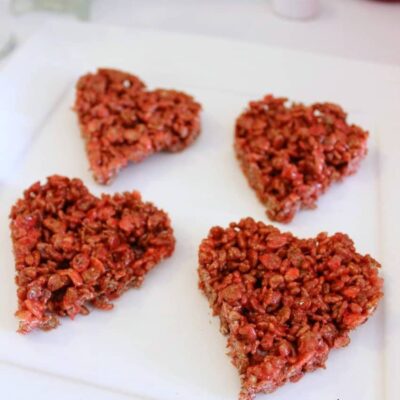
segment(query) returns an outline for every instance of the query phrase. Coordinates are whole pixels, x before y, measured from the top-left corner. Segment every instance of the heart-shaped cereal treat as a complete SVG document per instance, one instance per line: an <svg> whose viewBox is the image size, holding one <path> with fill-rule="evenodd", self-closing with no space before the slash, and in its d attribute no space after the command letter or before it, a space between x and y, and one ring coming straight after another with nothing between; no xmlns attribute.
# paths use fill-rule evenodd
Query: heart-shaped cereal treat
<svg viewBox="0 0 400 400"><path fill-rule="evenodd" d="M70 179L59 176L51 176L43 186L38 181L25 191L23 198L18 200L11 210L11 230L17 274L16 279L19 308L16 314L20 321L19 333L27 333L36 328L47 330L57 327L59 320L58 316L69 316L72 320L78 313L85 315L89 313L88 304L105 311L112 308L111 301L117 298L130 287L140 287L146 274L162 260L173 253L175 241L168 215L150 203L144 203L138 192L109 195L104 194L99 198L92 195L79 179Z"/></svg>
<svg viewBox="0 0 400 400"><path fill-rule="evenodd" d="M286 98L278 98L268 95L261 100L250 102L249 107L237 118L235 134L235 150L243 171L250 185L256 192L259 199L267 208L267 214L271 220L282 222L290 222L299 208L315 208L316 199L334 182L354 173L367 152L367 144L368 132L355 125L347 123L347 116L340 106L329 103L318 103L308 106L301 104L286 105Z"/></svg>
<svg viewBox="0 0 400 400"><path fill-rule="evenodd" d="M228 336L228 347L233 364L239 369L242 385L240 400L251 400L257 392L269 393L289 381L296 382L307 372L323 367L331 349L346 346L349 342L349 332L366 321L376 308L381 297L383 281L378 275L379 263L371 257L358 254L351 239L345 234L337 233L332 236L322 233L312 239L299 239L288 233L282 233L274 227L248 218L237 223L233 223L226 229L219 227L212 228L207 238L201 243L199 251L199 271L200 287L207 297L213 312L220 317L222 333Z"/></svg>
<svg viewBox="0 0 400 400"><path fill-rule="evenodd" d="M144 83L134 75L111 69L100 69L95 73L86 75L80 78L77 84L76 102L74 108L78 116L81 132L85 141L90 167L97 182L105 185L116 176L119 170L130 162L137 163L154 153L162 151L173 152L181 151L191 144L200 133L200 116L201 106L190 96L182 92L171 90L158 89L153 91L147 91Z"/></svg>

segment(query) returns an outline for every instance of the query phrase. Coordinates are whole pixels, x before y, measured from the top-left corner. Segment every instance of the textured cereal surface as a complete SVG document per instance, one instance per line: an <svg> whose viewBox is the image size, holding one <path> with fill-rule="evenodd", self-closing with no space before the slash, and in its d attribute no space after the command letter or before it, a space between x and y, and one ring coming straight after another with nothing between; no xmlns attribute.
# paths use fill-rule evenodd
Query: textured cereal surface
<svg viewBox="0 0 400 400"><path fill-rule="evenodd" d="M100 69L95 73L82 76L77 83L76 99L74 108L77 114L82 134L85 140L90 167L97 182L104 184L108 183L115 177L122 167L126 166L129 162L138 163L154 153L162 151L174 152L183 150L187 147L196 139L200 132L200 116L201 106L190 96L180 91L160 89L148 91L144 83L136 76L113 69Z"/></svg>
<svg viewBox="0 0 400 400"><path fill-rule="evenodd" d="M150 203L143 202L138 192L109 195L103 195L99 198L92 195L79 179L71 179L60 176L50 176L45 184L36 183L26 190L23 196L12 208L10 216L11 221L10 225L15 257L18 301L18 310L16 314L20 321L19 333L27 333L36 328L47 330L54 328L59 324L59 316L68 316L72 319L78 314L87 315L89 311L88 305L107 310L112 308L111 301L117 298L130 287L139 287L148 271L173 253L175 241L168 215Z"/></svg>
<svg viewBox="0 0 400 400"><path fill-rule="evenodd" d="M366 156L368 132L357 126L347 122L347 116L340 106L330 103L318 103L308 106L299 103L288 105L286 98L278 98L268 95L261 100L250 102L249 107L237 118L235 134L235 150L243 171L250 185L256 192L259 199L267 208L267 214L271 220L287 223L291 221L300 208L315 208L318 197L334 182L356 172L360 162Z"/></svg>
<svg viewBox="0 0 400 400"><path fill-rule="evenodd" d="M305 373L323 367L331 349L346 346L350 341L349 332L366 321L376 308L382 295L383 280L377 275L381 265L370 256L357 253L351 239L345 234L337 233L332 236L322 233L312 239L299 239L289 233L283 233L274 227L248 218L232 224L226 229L215 227L211 229L207 238L202 241L199 250L199 286L207 297L214 314L220 316L221 330L228 338L228 348L233 363L239 371L242 383L241 400L250 400L259 392L270 393L287 382L299 380Z"/></svg>

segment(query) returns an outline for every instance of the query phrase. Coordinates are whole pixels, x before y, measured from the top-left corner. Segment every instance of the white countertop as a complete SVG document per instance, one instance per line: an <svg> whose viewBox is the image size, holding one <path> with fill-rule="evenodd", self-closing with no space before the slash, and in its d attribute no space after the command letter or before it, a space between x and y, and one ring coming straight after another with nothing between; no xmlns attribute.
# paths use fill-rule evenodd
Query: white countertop
<svg viewBox="0 0 400 400"><path fill-rule="evenodd" d="M307 21L296 21L284 19L273 14L270 0L112 0L93 0L90 20L97 23L157 29L186 33L193 33L218 36L321 53L374 62L400 65L400 2L388 3L371 0L321 0L321 12L317 18ZM23 42L48 20L67 19L74 17L48 12L35 12L13 17L13 29L19 43Z"/></svg>

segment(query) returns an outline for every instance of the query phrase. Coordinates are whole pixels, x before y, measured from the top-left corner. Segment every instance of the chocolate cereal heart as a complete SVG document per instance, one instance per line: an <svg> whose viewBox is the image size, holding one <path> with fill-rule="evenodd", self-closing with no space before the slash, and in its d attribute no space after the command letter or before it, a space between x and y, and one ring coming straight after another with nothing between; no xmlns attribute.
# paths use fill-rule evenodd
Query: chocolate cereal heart
<svg viewBox="0 0 400 400"><path fill-rule="evenodd" d="M226 229L215 227L210 230L208 237L201 243L199 251L199 270L200 288L207 297L214 314L219 316L222 333L228 336L228 346L230 355L241 376L242 388L239 400L251 400L257 392L270 393L287 382L296 382L307 372L323 367L331 349L346 346L350 341L349 332L365 322L375 310L382 295L383 280L378 276L379 263L370 256L357 253L351 239L345 234L337 233L332 236L322 233L311 239L299 239L289 233L283 233L274 227L248 218L232 224Z"/></svg>
<svg viewBox="0 0 400 400"><path fill-rule="evenodd" d="M180 91L160 89L148 92L144 83L136 76L113 69L100 69L95 73L86 75L80 78L77 84L75 107L83 137L86 143L86 150L90 166L97 183L108 184L117 174L121 168L126 166L129 162L138 163L154 153L162 151L173 152L181 151L187 147L196 139L200 132L200 116L201 106L190 96Z"/></svg>
<svg viewBox="0 0 400 400"><path fill-rule="evenodd" d="M168 215L151 204L143 202L138 192L109 195L104 194L99 198L92 195L79 179L70 179L60 176L50 176L45 184L36 183L26 190L23 197L16 202L11 211L11 233L15 257L18 306L16 314L20 321L19 333L27 333L36 328L47 330L54 328L59 324L59 316L68 316L72 319L78 314L85 315L89 313L88 305L107 311L113 307L110 302L132 287L140 287L146 274L162 260L170 256L174 252L175 240Z"/></svg>
<svg viewBox="0 0 400 400"><path fill-rule="evenodd" d="M291 221L299 208L315 208L317 199L334 182L356 172L360 162L366 156L368 132L355 125L348 123L346 114L339 105L328 103L318 103L308 106L298 103L287 106L285 98L278 98L268 95L261 100L250 102L249 107L237 118L235 136L235 150L243 171L251 187L255 190L258 197L267 208L267 215L272 220L286 223Z"/></svg>

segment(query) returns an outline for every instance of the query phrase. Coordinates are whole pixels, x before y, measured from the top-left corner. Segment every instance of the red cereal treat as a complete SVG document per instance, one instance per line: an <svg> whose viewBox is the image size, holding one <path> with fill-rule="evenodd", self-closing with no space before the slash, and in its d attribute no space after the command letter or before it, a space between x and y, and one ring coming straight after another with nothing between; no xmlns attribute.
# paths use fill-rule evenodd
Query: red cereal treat
<svg viewBox="0 0 400 400"><path fill-rule="evenodd" d="M240 400L250 400L258 392L269 393L288 382L296 382L306 373L325 366L330 349L346 346L350 341L349 332L365 322L376 308L382 296L383 279L378 276L380 264L370 256L357 254L352 240L345 234L337 233L332 236L322 233L311 239L299 239L289 233L282 233L274 227L248 218L236 223L231 223L229 228L213 227L199 249L199 286L206 296L215 315L219 315L222 333L228 336L228 348L233 364L239 369L242 385Z"/></svg>
<svg viewBox="0 0 400 400"><path fill-rule="evenodd" d="M250 102L248 109L237 118L235 134L235 150L243 171L250 185L256 192L259 199L267 208L267 215L272 220L286 223L291 221L300 208L315 208L317 199L334 182L356 172L360 162L366 156L368 132L355 125L347 123L347 116L340 106L329 103L318 103L308 106L297 103L287 105L287 98L278 98L268 95L261 100Z"/></svg>
<svg viewBox="0 0 400 400"><path fill-rule="evenodd" d="M111 302L131 287L140 287L146 274L162 260L170 256L174 252L175 240L168 215L150 203L144 203L138 192L109 195L104 194L99 198L92 195L79 179L70 179L60 176L50 176L45 184L36 183L24 192L23 198L18 200L11 210L11 234L15 256L18 303L19 333L27 333L36 328L47 330L54 328L59 324L59 316L68 316L72 319L78 314L85 315L89 313L88 304L105 311L113 308Z"/></svg>
<svg viewBox="0 0 400 400"><path fill-rule="evenodd" d="M96 73L86 75L80 78L77 84L76 99L74 109L77 113L82 134L85 141L90 167L97 182L103 184L109 183L117 174L121 168L126 166L129 162L138 163L154 153L162 151L175 152L183 150L187 147L196 139L200 132L200 116L201 106L190 96L182 92L162 89L147 91L144 83L136 76L123 72L111 69L99 69Z"/></svg>

